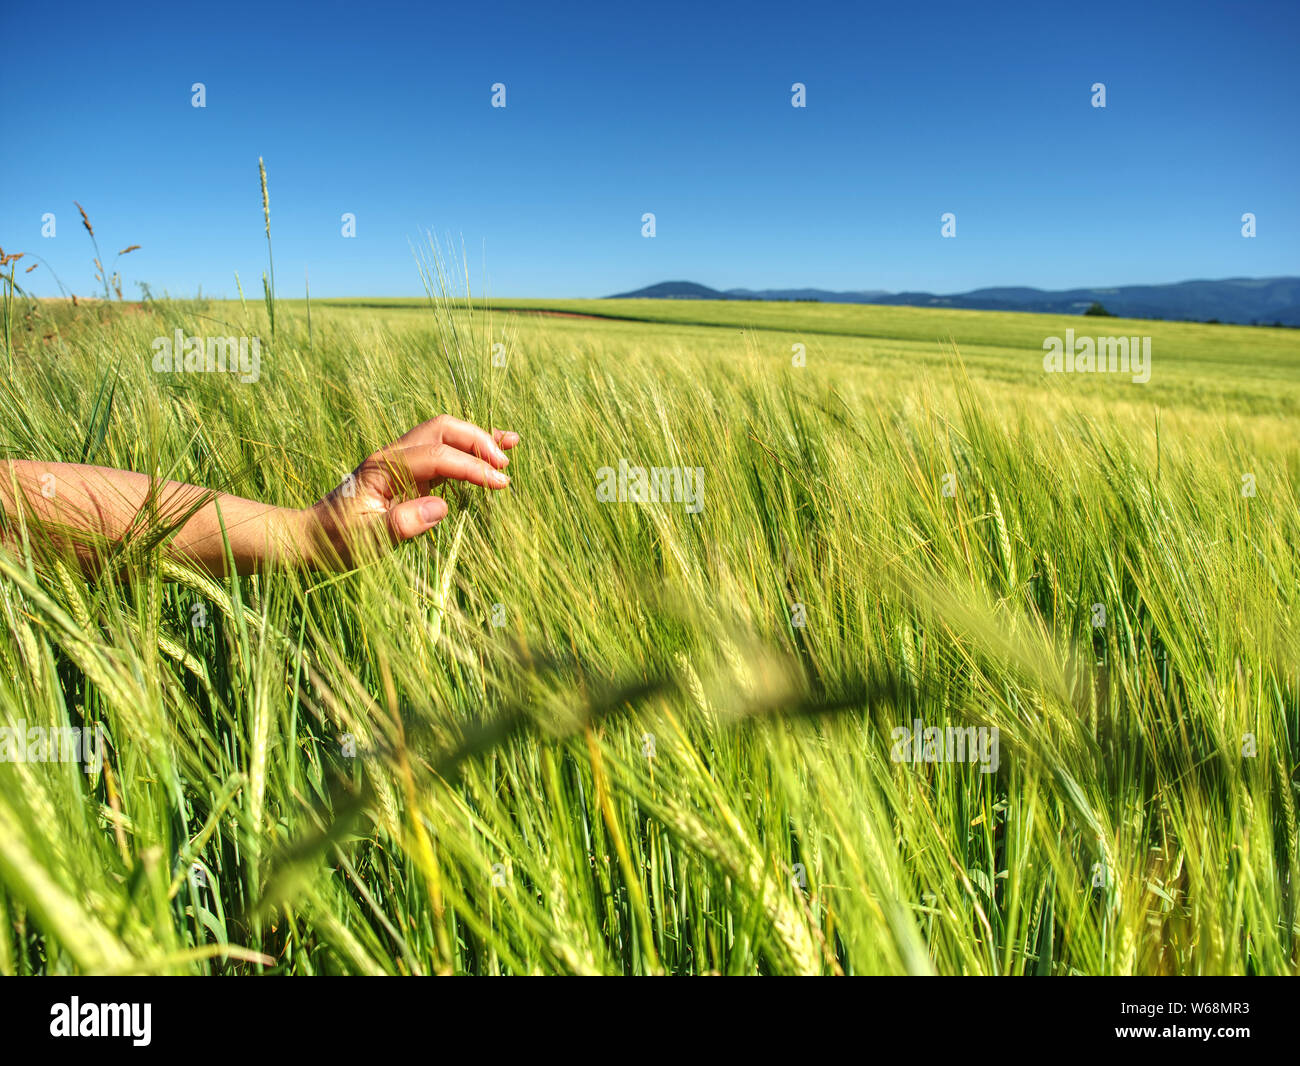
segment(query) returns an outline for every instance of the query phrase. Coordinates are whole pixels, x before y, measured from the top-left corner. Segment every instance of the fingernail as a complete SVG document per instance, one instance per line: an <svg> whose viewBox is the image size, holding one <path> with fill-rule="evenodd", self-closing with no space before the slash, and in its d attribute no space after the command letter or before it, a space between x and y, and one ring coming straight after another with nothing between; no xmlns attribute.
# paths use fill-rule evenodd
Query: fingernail
<svg viewBox="0 0 1300 1066"><path fill-rule="evenodd" d="M500 461L508 461L508 459L504 452L497 444L493 443L491 446L491 453L494 458Z"/></svg>
<svg viewBox="0 0 1300 1066"><path fill-rule="evenodd" d="M488 476L493 484L503 487L509 483L509 477L500 471L492 470Z"/></svg>
<svg viewBox="0 0 1300 1066"><path fill-rule="evenodd" d="M443 515L442 505L440 501L430 499L423 502L420 509L420 515L422 520L427 523L433 523L439 520Z"/></svg>

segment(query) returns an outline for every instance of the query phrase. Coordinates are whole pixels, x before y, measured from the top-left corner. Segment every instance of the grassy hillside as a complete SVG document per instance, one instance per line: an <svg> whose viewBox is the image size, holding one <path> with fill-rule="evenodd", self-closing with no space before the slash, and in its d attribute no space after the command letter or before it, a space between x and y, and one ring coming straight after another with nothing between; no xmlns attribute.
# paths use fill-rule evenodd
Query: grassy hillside
<svg viewBox="0 0 1300 1066"><path fill-rule="evenodd" d="M1296 373L1300 332L1284 329L1108 318L856 305L700 300L491 300L485 306L504 324L541 314L558 328L581 332L589 327L562 316L591 316L628 324L624 333L602 332L602 336L645 336L644 323L673 328L656 336L691 339L694 346L720 344L719 331L745 332L760 351L775 358L789 355L791 344L803 342L816 370L830 362L846 373L875 372L886 361L898 372L904 363L916 365L932 377L948 365L954 346L968 363L979 365L982 379L1013 384L1021 394L1055 385L1042 373L1043 341L1071 329L1078 335L1152 338L1153 370L1150 382L1138 389L1119 389L1102 377L1075 376L1063 390L1072 400L1084 395L1126 405L1191 404L1224 414L1245 411L1294 415L1300 408L1300 380ZM324 301L324 306L394 320L426 310L425 299L364 299Z"/></svg>
<svg viewBox="0 0 1300 1066"><path fill-rule="evenodd" d="M90 583L36 555L0 555L0 723L101 724L109 741L104 768L88 775L72 764L0 762L0 971L475 973L1296 973L1300 663L1300 348L1295 331L864 306L665 301L492 301L492 309L355 299L304 304L280 303L274 342L263 309L234 303L37 309L0 374L0 454L149 470L294 507L316 500L375 447L439 411L521 432L508 494L456 493L439 529L380 564L337 577L274 574L219 583L140 557L127 580ZM174 330L262 336L260 380L152 373L149 342ZM1065 330L1153 337L1152 380L1042 373L1042 341ZM599 472L620 463L702 470L702 506L600 502ZM998 729L998 763L899 762L893 732L920 719L928 727ZM539 310L615 316L616 322L520 312Z"/></svg>

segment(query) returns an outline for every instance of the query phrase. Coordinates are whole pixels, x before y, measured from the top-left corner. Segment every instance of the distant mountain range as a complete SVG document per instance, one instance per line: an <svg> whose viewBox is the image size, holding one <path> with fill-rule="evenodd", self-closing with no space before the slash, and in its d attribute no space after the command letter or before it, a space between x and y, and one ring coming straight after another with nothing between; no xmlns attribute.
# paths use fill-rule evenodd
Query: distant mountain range
<svg viewBox="0 0 1300 1066"><path fill-rule="evenodd" d="M703 299L818 302L893 305L1066 314L1081 314L1096 302L1118 317L1200 321L1216 320L1227 323L1300 325L1300 276L1252 279L1196 280L1170 284L1046 291L1027 287L984 288L961 294L939 295L926 292L891 293L884 291L838 292L815 289L748 290L740 289L718 290L690 281L669 281L607 298Z"/></svg>

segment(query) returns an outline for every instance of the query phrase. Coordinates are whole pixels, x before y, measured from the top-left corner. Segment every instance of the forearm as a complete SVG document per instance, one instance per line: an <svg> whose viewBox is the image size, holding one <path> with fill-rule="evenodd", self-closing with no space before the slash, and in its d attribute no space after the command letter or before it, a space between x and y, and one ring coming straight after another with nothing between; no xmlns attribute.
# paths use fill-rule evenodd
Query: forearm
<svg viewBox="0 0 1300 1066"><path fill-rule="evenodd" d="M79 464L10 461L0 462L0 498L7 521L0 537L11 549L19 543L18 513L29 527L40 526L60 546L75 552L83 568L92 572L103 564L103 550L133 538L158 539L163 554L217 576L227 574L226 541L237 573L248 574L266 566L311 566L309 555L311 513L274 506L181 483L155 481L143 474Z"/></svg>
<svg viewBox="0 0 1300 1066"><path fill-rule="evenodd" d="M153 479L142 474L88 465L0 459L0 549L21 550L23 530L40 535L30 541L74 553L87 574L121 563L119 549L160 550L167 556L218 576L228 574L227 547L236 573L247 574L266 568L343 569L430 531L447 515L447 501L429 493L445 481L459 481L498 491L509 486L506 451L520 444L517 432L484 429L446 414L423 422L365 459L338 487L304 510L281 508L187 484Z"/></svg>

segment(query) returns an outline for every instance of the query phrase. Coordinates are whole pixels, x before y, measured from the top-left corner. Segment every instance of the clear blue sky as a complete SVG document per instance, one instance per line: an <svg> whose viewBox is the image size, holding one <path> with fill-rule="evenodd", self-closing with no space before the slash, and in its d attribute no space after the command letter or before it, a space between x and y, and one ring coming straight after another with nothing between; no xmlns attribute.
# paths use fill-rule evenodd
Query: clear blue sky
<svg viewBox="0 0 1300 1066"><path fill-rule="evenodd" d="M236 270L253 296L266 262L256 159L264 155L269 173L279 294L301 296L304 268L310 268L313 295L401 295L421 292L409 245L428 229L465 245L478 288L497 296L600 296L672 278L720 286L953 291L1021 283L1047 288L1300 273L1300 62L1296 61L1300 5L1289 2L1069 3L657 3L653 4L455 3L66 4L4 0L0 8L0 247L43 255L74 292L93 294L90 246L72 202L86 206L106 254L135 242L144 247L121 260L129 297L138 279L176 295L233 295ZM58 293L42 268L27 278L38 295ZM940 214L957 214L957 239L940 238ZM807 108L790 106L792 83L807 84ZM1092 108L1090 85L1105 82L1108 107ZM1240 217L1256 213L1258 237L1242 239ZM642 213L656 213L657 237L641 237ZM57 215L57 237L40 237L43 213ZM506 108L489 106L494 82L506 84ZM357 237L340 236L342 213L355 213ZM192 83L206 84L206 108L191 107Z"/></svg>

